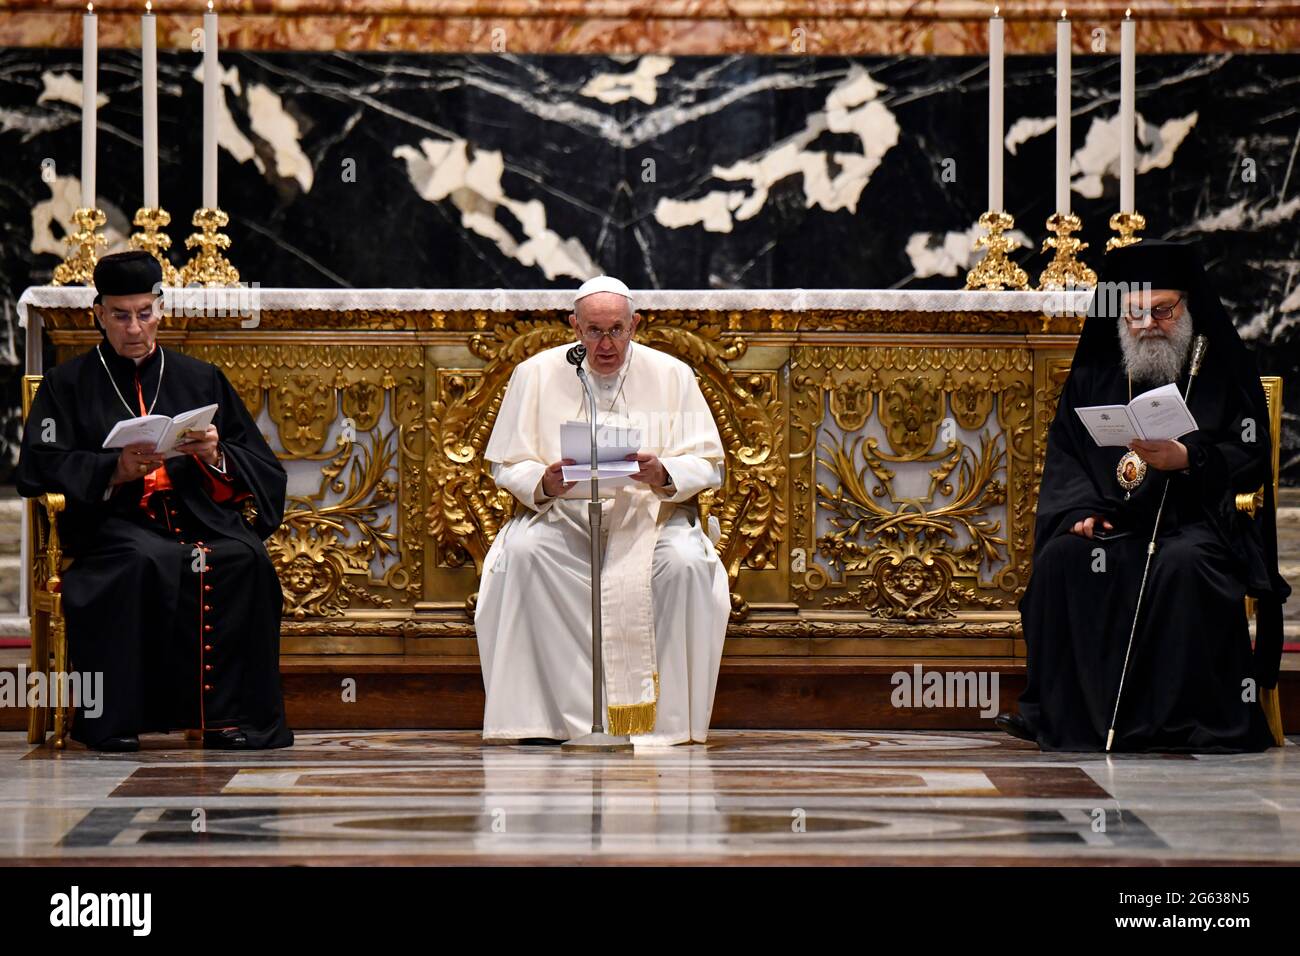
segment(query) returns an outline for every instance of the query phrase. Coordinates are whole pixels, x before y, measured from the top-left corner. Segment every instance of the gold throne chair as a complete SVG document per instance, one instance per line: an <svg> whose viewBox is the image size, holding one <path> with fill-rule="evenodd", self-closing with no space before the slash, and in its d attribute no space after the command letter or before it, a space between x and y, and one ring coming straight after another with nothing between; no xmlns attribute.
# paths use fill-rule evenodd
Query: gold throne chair
<svg viewBox="0 0 1300 956"><path fill-rule="evenodd" d="M1261 381L1267 400L1271 441L1271 454L1273 485L1273 500L1276 506L1279 488L1280 439L1283 382L1280 376L1262 376ZM1260 701L1276 746L1281 746L1285 744L1279 694L1280 682L1276 687L1259 689ZM1236 510L1249 514L1253 518L1265 504L1265 489L1262 485L1256 492L1236 495ZM1248 615L1255 615L1255 600L1248 597L1246 601Z"/></svg>
<svg viewBox="0 0 1300 956"><path fill-rule="evenodd" d="M57 518L64 508L65 500L62 494L48 493L25 501L30 532L29 579L28 597L31 621L30 672L46 674L47 701L28 708L28 743L43 744L48 730L53 731L52 744L57 751L64 749L72 718L70 702L56 697L56 690L64 685L53 677L68 673L66 624L61 603L62 573L67 564L62 552L58 531ZM37 375L25 375L23 379L22 416L25 424L42 377Z"/></svg>

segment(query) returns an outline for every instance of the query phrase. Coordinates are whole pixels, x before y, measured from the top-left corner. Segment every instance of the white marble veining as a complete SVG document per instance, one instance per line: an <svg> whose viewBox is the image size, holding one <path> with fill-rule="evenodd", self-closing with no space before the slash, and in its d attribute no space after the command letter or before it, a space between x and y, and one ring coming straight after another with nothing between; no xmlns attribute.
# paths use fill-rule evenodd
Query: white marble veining
<svg viewBox="0 0 1300 956"><path fill-rule="evenodd" d="M730 232L735 223L751 219L763 209L774 184L794 174L802 178L805 208L817 207L829 212L843 209L854 213L862 193L887 152L899 142L900 128L896 118L878 96L886 89L856 64L827 96L823 109L810 114L802 131L758 155L731 165L714 167L711 174L720 180L747 184L740 190L711 190L699 199L661 198L655 206L655 219L671 229L700 224L709 232ZM816 149L811 146L824 132L854 134L862 152Z"/></svg>
<svg viewBox="0 0 1300 956"><path fill-rule="evenodd" d="M633 98L652 106L658 98L657 78L670 70L673 64L673 58L659 55L647 55L637 58L633 71L623 73L601 72L593 76L579 91L582 95L597 99L613 105Z"/></svg>
<svg viewBox="0 0 1300 956"><path fill-rule="evenodd" d="M1117 115L1108 118L1094 117L1081 146L1074 152L1071 165L1073 191L1087 198L1099 198L1103 194L1104 180L1116 178L1119 165L1119 119ZM1139 177L1150 170L1169 166L1177 150L1198 119L1198 114L1194 112L1186 116L1168 120L1156 128L1139 113L1137 117L1137 146L1135 172ZM1137 186L1140 206L1152 198L1143 196L1140 179Z"/></svg>
<svg viewBox="0 0 1300 956"><path fill-rule="evenodd" d="M1056 126L1056 117L1021 117L1013 122L1008 129L1004 138L1004 147L1010 154L1015 155L1020 145L1032 138L1053 131Z"/></svg>
<svg viewBox="0 0 1300 956"><path fill-rule="evenodd" d="M49 197L36 202L31 206L31 236L29 248L33 254L47 253L63 258L68 248L62 237L72 234L77 228L72 218L73 214L82 203L80 176L57 175L53 181L48 183ZM127 213L113 203L100 196L98 200L99 207L105 214L106 221L100 232L107 244L99 250L100 256L127 249L127 239L133 230Z"/></svg>
<svg viewBox="0 0 1300 956"><path fill-rule="evenodd" d="M909 237L905 250L913 268L913 275L918 278L940 275L954 277L964 273L976 262L983 258L984 253L975 248L975 240L984 233L984 229L976 223L965 230L959 231L950 230L940 235L927 232L915 233ZM1021 248L1032 248L1032 241L1022 229L1012 229L1006 235L1019 243Z"/></svg>
<svg viewBox="0 0 1300 956"><path fill-rule="evenodd" d="M80 109L82 105L83 91L83 83L80 77L69 73L46 71L41 76L43 89L36 101L39 105L50 102L61 102L70 104ZM110 97L102 91L97 91L96 99L97 107L102 108L110 102Z"/></svg>
<svg viewBox="0 0 1300 956"><path fill-rule="evenodd" d="M506 195L502 183L504 161L501 151L472 149L465 139L457 137L449 140L421 139L419 151L408 145L400 145L393 150L393 157L404 160L411 183L421 197L434 204L449 198L460 213L461 224L468 230L493 242L501 253L527 266L538 266L547 279L566 277L582 281L600 274L601 270L577 238L561 236L547 226L547 213L544 203L538 199L522 200ZM527 237L520 243L497 218L499 206L508 211Z"/></svg>
<svg viewBox="0 0 1300 956"><path fill-rule="evenodd" d="M237 66L228 66L221 69L221 85L224 91L228 88L237 99L246 95L248 123L252 134L267 146L274 159L274 175L280 178L296 180L304 193L312 190L314 170L300 143L302 133L298 121L285 110L280 96L264 84L254 82L244 85ZM237 122L225 95L218 98L218 148L226 151L241 163L252 162L260 173L268 174L268 167L252 138L244 133ZM193 79L202 82L202 65L198 64L191 74Z"/></svg>

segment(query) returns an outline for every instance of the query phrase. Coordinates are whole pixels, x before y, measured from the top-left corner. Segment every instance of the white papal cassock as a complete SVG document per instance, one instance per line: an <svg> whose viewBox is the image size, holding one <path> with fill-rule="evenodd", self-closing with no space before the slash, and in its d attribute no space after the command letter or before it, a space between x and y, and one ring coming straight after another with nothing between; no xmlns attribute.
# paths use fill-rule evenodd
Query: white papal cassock
<svg viewBox="0 0 1300 956"><path fill-rule="evenodd" d="M635 745L705 742L731 601L726 573L699 519L696 497L704 489L721 487L724 455L718 430L690 366L670 356L632 341L619 372L601 376L585 364L596 392L600 423L641 428L642 450L657 454L671 477L666 490L629 480L602 483L602 649L607 729L630 734ZM498 533L486 558L474 617L486 692L483 738L575 738L591 731L592 701L590 550L587 513L590 485L582 481L559 498L546 498L540 484L546 466L561 459L560 426L566 420L588 421L582 386L566 357L569 345L552 348L519 364L512 374L485 453L497 485L511 493L522 505Z"/></svg>

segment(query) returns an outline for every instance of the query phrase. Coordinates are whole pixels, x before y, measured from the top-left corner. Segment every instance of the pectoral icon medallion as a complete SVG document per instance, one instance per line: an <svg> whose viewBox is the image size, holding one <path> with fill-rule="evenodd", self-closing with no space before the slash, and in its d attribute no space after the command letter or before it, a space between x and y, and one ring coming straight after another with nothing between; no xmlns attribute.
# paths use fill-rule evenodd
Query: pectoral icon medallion
<svg viewBox="0 0 1300 956"><path fill-rule="evenodd" d="M1125 499L1131 498L1131 492L1140 486L1146 475L1147 465L1136 452L1127 451L1117 463L1116 472L1118 483L1126 490Z"/></svg>

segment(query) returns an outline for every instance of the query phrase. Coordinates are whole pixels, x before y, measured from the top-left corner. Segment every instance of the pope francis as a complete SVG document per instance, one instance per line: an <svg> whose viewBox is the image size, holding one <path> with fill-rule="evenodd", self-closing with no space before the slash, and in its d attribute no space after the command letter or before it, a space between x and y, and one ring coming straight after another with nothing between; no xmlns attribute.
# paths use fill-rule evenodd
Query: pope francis
<svg viewBox="0 0 1300 956"><path fill-rule="evenodd" d="M587 351L584 365L595 392L599 427L640 437L633 473L622 479L602 479L602 650L607 733L629 735L635 746L705 742L730 605L728 578L699 518L696 495L721 486L724 455L718 430L690 366L633 340L641 316L633 312L630 290L621 281L602 275L578 289L569 323ZM592 728L591 547L587 513L589 482L564 480L560 428L565 421L589 422L585 392L563 345L529 358L514 369L484 455L496 484L519 500L515 516L499 531L485 561L474 618L486 693L483 739L564 741L585 735Z"/></svg>

